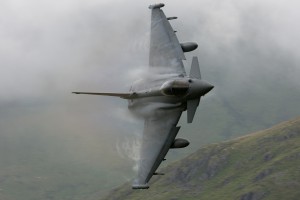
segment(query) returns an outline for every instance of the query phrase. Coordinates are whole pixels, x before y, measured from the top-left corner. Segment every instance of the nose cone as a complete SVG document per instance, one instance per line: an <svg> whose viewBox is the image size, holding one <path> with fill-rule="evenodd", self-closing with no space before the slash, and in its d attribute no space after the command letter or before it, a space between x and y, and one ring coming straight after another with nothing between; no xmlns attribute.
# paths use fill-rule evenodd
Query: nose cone
<svg viewBox="0 0 300 200"><path fill-rule="evenodd" d="M205 91L205 95L206 94L211 91L214 87L214 86L209 83L205 82L204 86L203 86Z"/></svg>
<svg viewBox="0 0 300 200"><path fill-rule="evenodd" d="M205 95L206 94L211 91L214 87L214 86L207 82L203 80L195 79L193 79L190 85L189 96L189 98L198 98Z"/></svg>

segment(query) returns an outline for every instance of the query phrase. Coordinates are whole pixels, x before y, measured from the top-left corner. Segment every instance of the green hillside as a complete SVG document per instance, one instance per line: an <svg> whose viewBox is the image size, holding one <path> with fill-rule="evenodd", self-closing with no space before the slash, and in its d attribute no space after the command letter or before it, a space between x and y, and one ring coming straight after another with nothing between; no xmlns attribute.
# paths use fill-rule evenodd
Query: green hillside
<svg viewBox="0 0 300 200"><path fill-rule="evenodd" d="M154 177L150 182L150 189L146 190L132 190L129 182L113 190L105 199L115 199L113 200L124 199L170 199L174 200L181 199L238 199L242 200L275 199L300 199L300 118L294 120L285 122L268 129L229 141L205 146L189 156L166 167L159 170L160 172L164 172L165 176Z"/></svg>

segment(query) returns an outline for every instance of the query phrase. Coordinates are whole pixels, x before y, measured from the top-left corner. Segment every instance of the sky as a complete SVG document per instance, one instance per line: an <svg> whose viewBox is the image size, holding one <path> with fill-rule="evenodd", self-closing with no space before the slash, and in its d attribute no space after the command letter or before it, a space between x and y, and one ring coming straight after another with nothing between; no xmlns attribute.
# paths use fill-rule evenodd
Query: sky
<svg viewBox="0 0 300 200"><path fill-rule="evenodd" d="M1 0L0 6L0 148L11 153L6 155L7 162L13 162L9 157L23 149L43 151L48 156L74 159L79 162L101 159L99 152L107 151L108 154L116 159L125 155L119 155L116 146L125 137L141 133L142 123L131 118L127 110L127 102L119 99L101 97L73 95L71 91L112 92L126 92L134 80L147 69L150 27L150 11L147 7L153 1L121 0L112 1L104 0L64 0L56 1L46 0L42 1L34 0ZM298 24L300 17L299 8L300 2L295 0L284 1L280 0L203 0L171 1L163 1L166 5L163 9L167 16L178 16L178 20L172 20L172 25L177 32L179 40L197 42L199 46L197 50L187 55L186 68L188 73L192 56L198 55L203 77L210 82L214 83L216 87L207 98L213 98L225 91L232 95L250 85L265 84L265 77L274 82L278 81L289 84L293 87L299 87L300 63L300 28ZM25 158L33 155L24 152ZM95 161L90 164L101 165Z"/></svg>
<svg viewBox="0 0 300 200"><path fill-rule="evenodd" d="M127 90L133 75L135 70L141 70L141 66L147 67L147 50L149 31L149 21L150 13L146 5L150 2L130 1L99 1L63 0L58 2L29 0L25 2L20 0L3 0L1 4L1 45L1 80L0 84L1 94L0 98L1 102L22 101L36 99L60 98L73 89L106 90ZM230 0L224 1L188 1L184 3L177 1L166 1L165 12L179 16L179 20L171 23L178 29L178 37L185 41L195 41L199 43L199 50L191 54L195 55L204 51L208 54L217 53L230 45L235 52L236 44L245 39L254 40L259 48L267 54L271 54L278 49L296 60L299 53L299 26L295 23L299 17L297 10L298 1L253 1L247 0L242 2ZM239 71L246 70L237 65Z"/></svg>

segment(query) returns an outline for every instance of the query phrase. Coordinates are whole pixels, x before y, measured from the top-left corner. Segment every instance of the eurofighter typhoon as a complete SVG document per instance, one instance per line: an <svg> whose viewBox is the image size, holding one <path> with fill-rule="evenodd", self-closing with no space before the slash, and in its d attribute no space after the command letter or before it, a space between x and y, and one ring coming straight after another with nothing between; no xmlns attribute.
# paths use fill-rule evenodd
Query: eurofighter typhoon
<svg viewBox="0 0 300 200"><path fill-rule="evenodd" d="M165 5L161 3L160 4L150 5L151 15L151 23L150 48L148 76L132 85L128 93L106 93L84 92L72 92L76 94L82 94L112 96L128 100L128 109L138 115L141 110L145 112L141 116L144 120L144 126L142 143L140 151L140 159L139 159L137 176L132 185L132 189L149 189L148 183L153 175L161 175L161 173L155 172L165 157L170 148L182 148L189 145L189 141L179 138L175 138L180 128L177 124L183 111L187 111L187 122L192 123L197 108L201 97L208 93L214 86L201 79L201 76L197 57L193 57L189 75L187 75L182 61L186 59L184 53L195 50L198 46L196 43L179 43L178 39L169 21L178 17L166 17L161 8Z"/></svg>

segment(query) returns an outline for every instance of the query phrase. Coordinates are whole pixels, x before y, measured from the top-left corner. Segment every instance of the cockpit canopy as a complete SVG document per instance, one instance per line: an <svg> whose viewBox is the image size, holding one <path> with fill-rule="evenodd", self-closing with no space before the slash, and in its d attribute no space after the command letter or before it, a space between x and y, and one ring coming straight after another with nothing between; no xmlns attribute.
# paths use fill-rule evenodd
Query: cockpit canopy
<svg viewBox="0 0 300 200"><path fill-rule="evenodd" d="M164 83L161 87L161 91L163 95L170 96L183 96L187 94L189 89L189 85L188 81L180 80L172 80Z"/></svg>

